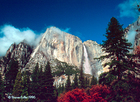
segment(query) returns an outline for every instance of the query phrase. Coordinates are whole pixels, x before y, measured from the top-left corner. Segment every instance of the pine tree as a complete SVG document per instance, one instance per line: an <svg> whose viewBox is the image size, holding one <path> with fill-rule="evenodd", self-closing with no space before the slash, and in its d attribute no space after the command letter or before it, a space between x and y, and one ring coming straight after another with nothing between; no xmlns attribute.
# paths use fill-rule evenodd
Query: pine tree
<svg viewBox="0 0 140 102"><path fill-rule="evenodd" d="M79 79L80 83L80 88L85 88L85 86L84 75L82 65L81 67Z"/></svg>
<svg viewBox="0 0 140 102"><path fill-rule="evenodd" d="M23 88L22 83L22 78L20 70L17 74L15 81L14 88L13 86L13 91L12 95L15 97L21 97L22 89ZM19 102L19 99L14 99L13 102Z"/></svg>
<svg viewBox="0 0 140 102"><path fill-rule="evenodd" d="M46 77L45 72L42 71L42 65L41 68L39 70L39 89L38 87L39 92L38 96L41 101L45 99L46 95L46 87L45 89L46 85Z"/></svg>
<svg viewBox="0 0 140 102"><path fill-rule="evenodd" d="M77 88L78 88L78 82L77 73L75 73L74 84L74 89Z"/></svg>
<svg viewBox="0 0 140 102"><path fill-rule="evenodd" d="M112 17L108 25L108 27L106 31L106 35L105 35L107 39L105 42L104 40L102 45L101 43L101 45L103 49L107 54L108 55L102 56L99 58L101 60L105 58L109 58L111 61L107 63L104 64L104 66L110 65L109 66L109 72L112 74L117 76L119 81L120 79L121 81L123 74L123 72L127 70L133 70L135 69L131 69L130 66L128 59L128 57L130 57L129 53L128 55L131 45L131 43L128 43L126 39L125 38L124 32L122 26L123 25L120 25L116 18Z"/></svg>
<svg viewBox="0 0 140 102"><path fill-rule="evenodd" d="M18 71L19 68L18 61L14 60L16 59L11 59L10 63L9 61L8 69L5 74L6 88L6 92L8 93L12 93L14 82L15 84L15 81Z"/></svg>
<svg viewBox="0 0 140 102"><path fill-rule="evenodd" d="M30 85L30 81L29 77L28 72L24 72L23 75L22 81L23 89L22 87L22 92L21 96L25 96L28 97L29 95L29 90L30 86L28 85ZM21 99L21 101L19 102L28 102L28 99Z"/></svg>
<svg viewBox="0 0 140 102"><path fill-rule="evenodd" d="M65 91L65 87L63 83L61 86L61 93Z"/></svg>
<svg viewBox="0 0 140 102"><path fill-rule="evenodd" d="M112 74L108 72L103 72L105 73L101 73L99 77L99 84L105 85L104 84L108 86L110 86L111 82L114 80L116 80L116 76L115 76Z"/></svg>
<svg viewBox="0 0 140 102"><path fill-rule="evenodd" d="M86 76L85 81L85 88L87 88L89 86L88 79Z"/></svg>
<svg viewBox="0 0 140 102"><path fill-rule="evenodd" d="M32 95L35 95L35 97L38 97L39 91L38 93L39 85L39 71L38 62L35 67L31 76L32 81L31 84L31 91Z"/></svg>
<svg viewBox="0 0 140 102"><path fill-rule="evenodd" d="M2 102L3 101L4 93L4 83L2 79L1 72L0 74L0 101Z"/></svg>
<svg viewBox="0 0 140 102"><path fill-rule="evenodd" d="M91 86L94 85L98 84L97 83L97 79L96 76L95 78L93 74L91 81Z"/></svg>
<svg viewBox="0 0 140 102"><path fill-rule="evenodd" d="M48 102L55 102L56 100L57 95L56 97L54 93L55 90L53 89L55 89L53 85L54 80L52 74L51 73L51 69L50 64L48 61L47 64L45 68L44 75L46 76L45 79L46 77L45 81L45 85L44 89L45 87L44 91L46 91L45 97Z"/></svg>
<svg viewBox="0 0 140 102"><path fill-rule="evenodd" d="M68 75L68 77L66 85L66 92L70 91L71 89L71 84L70 79L70 75Z"/></svg>

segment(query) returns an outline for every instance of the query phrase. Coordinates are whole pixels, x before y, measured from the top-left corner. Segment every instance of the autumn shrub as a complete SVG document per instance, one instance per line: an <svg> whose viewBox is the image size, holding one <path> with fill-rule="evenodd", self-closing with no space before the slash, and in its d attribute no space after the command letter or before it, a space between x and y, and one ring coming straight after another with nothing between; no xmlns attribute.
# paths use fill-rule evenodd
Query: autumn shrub
<svg viewBox="0 0 140 102"><path fill-rule="evenodd" d="M82 89L78 89L78 88L71 90L73 91L68 91L67 93L63 93L59 96L61 97L58 97L58 102L107 102L107 99L105 99L108 94L110 94L111 91L110 90L106 85L93 85L91 89L89 89L89 91ZM86 93L87 92L89 93Z"/></svg>
<svg viewBox="0 0 140 102"><path fill-rule="evenodd" d="M84 89L80 89L76 88L76 89L71 90L73 91L69 91L66 93L62 93L58 99L58 102L89 102L89 97L84 91Z"/></svg>

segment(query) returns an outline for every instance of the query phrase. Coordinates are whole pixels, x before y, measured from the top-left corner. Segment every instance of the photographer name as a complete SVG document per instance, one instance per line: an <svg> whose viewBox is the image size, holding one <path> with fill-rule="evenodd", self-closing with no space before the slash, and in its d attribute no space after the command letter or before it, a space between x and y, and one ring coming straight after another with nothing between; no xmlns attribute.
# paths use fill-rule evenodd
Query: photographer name
<svg viewBox="0 0 140 102"><path fill-rule="evenodd" d="M34 96L27 96L29 97L24 96L16 97L12 96L8 96L9 99L30 99L28 98L33 99L37 98Z"/></svg>

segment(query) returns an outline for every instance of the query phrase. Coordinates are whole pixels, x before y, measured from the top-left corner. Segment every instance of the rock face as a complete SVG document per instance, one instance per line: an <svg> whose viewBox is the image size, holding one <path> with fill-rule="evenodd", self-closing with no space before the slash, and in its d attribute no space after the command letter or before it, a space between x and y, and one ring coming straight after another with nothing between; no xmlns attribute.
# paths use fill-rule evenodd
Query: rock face
<svg viewBox="0 0 140 102"><path fill-rule="evenodd" d="M45 33L44 33L40 42L31 55L30 59L26 66L24 70L27 70L32 71L38 61L39 65L46 66L44 65L48 62L46 61L51 61L53 65L54 64L53 60L56 59L57 59L60 61L70 63L68 64L76 66L79 68L82 66L84 68L84 72L87 74L98 76L97 71L99 74L101 70L102 73L102 68L101 63L96 60L94 60L94 58L99 57L101 54L102 53L101 48L96 42L89 40L83 43L82 42L79 38L75 36L62 31L57 28L54 27L48 28Z"/></svg>
<svg viewBox="0 0 140 102"><path fill-rule="evenodd" d="M16 59L19 63L20 68L24 68L27 63L28 62L30 58L30 54L31 54L33 49L32 48L31 46L23 42L19 43L17 46L15 43L11 45L9 49L8 49L6 54L3 58L2 57L0 61L3 63L0 64L1 72L2 73L4 73L4 70L9 66L7 66L11 59Z"/></svg>
<svg viewBox="0 0 140 102"><path fill-rule="evenodd" d="M77 37L73 35L63 32L57 28L53 27L49 28L48 28L45 33L44 33L40 42L37 47L36 47L31 55L31 57L25 68L27 69L27 68L31 71L35 64L36 63L38 62L40 66L41 65L44 66L47 62L48 61L55 59L58 59L59 61L66 62L70 64L74 65L78 67L80 67L82 60L82 51L83 53L82 41Z"/></svg>
<svg viewBox="0 0 140 102"><path fill-rule="evenodd" d="M99 76L99 74L105 71L103 67L102 68L103 61L94 60L94 58L97 58L104 54L99 44L98 44L94 41L89 40L82 43L82 41L76 36L66 33L55 27L50 27L52 28L48 28L44 34L43 34L39 44L33 49L28 45L26 43L22 42L17 45L16 44L12 44L10 48L8 50L5 56L5 59L6 57L9 61L11 58L15 58L18 60L22 70L23 71L27 70L31 72L31 74L36 64L37 63L44 68L47 63L47 61L50 61L51 65L52 66L53 66L52 72L56 71L55 67L59 61L65 62L71 65L77 66L78 68L83 67L85 75L86 74L88 74L93 75L97 77ZM2 73L3 73L5 68L7 68L6 64L1 64ZM4 60L2 57L1 61L4 62Z"/></svg>

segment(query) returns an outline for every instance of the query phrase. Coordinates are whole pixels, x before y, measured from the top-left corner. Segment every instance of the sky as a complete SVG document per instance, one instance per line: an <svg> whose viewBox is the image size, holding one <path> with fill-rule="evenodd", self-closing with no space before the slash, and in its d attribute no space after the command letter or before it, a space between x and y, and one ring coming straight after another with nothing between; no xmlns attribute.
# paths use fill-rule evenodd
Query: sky
<svg viewBox="0 0 140 102"><path fill-rule="evenodd" d="M106 32L106 28L107 28L111 18L114 17L121 23L119 24L123 24L123 28L127 27L130 24L137 20L138 16L137 8L137 4L139 4L140 0L0 0L0 56L4 56L6 52L12 43L18 43L25 39L32 45L36 45L39 40L40 39L42 34L46 31L46 29L52 26L54 26L60 29L61 30L69 33L79 37L83 42L87 40L91 40L95 41L100 44L103 42L101 41L107 39L103 36Z"/></svg>

